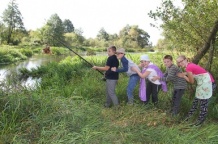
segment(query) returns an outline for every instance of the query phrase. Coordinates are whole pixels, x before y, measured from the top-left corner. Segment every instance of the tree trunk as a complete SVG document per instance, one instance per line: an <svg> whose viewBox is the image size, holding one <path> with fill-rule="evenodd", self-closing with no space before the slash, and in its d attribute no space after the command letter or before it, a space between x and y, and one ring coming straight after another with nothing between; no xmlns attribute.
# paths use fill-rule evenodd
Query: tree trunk
<svg viewBox="0 0 218 144"><path fill-rule="evenodd" d="M7 40L7 44L10 45L11 41L12 30L13 29L9 28Z"/></svg>
<svg viewBox="0 0 218 144"><path fill-rule="evenodd" d="M218 19L215 23L213 28L204 45L201 49L199 49L197 53L194 57L192 62L196 64L198 64L202 57L206 54L210 47L211 42L214 38L215 39L218 29Z"/></svg>
<svg viewBox="0 0 218 144"><path fill-rule="evenodd" d="M209 52L209 56L207 64L205 68L207 71L211 71L211 66L213 62L213 59L215 47L215 40L214 38L211 42Z"/></svg>

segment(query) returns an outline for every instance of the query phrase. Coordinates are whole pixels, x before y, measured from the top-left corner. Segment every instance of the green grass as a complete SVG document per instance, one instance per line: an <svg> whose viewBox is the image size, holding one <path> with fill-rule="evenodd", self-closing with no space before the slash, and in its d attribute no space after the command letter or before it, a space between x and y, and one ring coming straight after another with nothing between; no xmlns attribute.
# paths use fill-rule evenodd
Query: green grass
<svg viewBox="0 0 218 144"><path fill-rule="evenodd" d="M41 76L41 84L36 89L28 90L17 83L17 89L6 93L2 90L0 92L1 95L0 100L0 133L0 143L14 143L18 144L33 143L63 143L70 144L74 143L89 144L109 144L113 143L122 144L130 144L134 143L138 144L151 143L179 143L183 144L196 143L200 144L209 143L213 144L218 142L218 127L216 122L218 113L217 96L212 97L209 108L209 114L205 123L200 127L192 127L188 125L196 121L198 112L190 122L183 123L179 123L180 121L188 111L192 103L192 100L194 95L191 90L187 90L182 100L180 114L176 117L171 117L167 112L170 106L171 92L172 87L169 83L169 92L165 93L161 91L159 94L159 104L157 108L152 105L142 105L138 97L138 85L134 92L135 96L135 105L126 105L126 89L128 78L125 74L121 74L116 90L121 105L119 109L113 108L104 108L103 104L105 100L105 82L100 80L103 77L96 71L91 69L89 65L77 57L68 57L59 63L53 63L28 71L23 70L27 75ZM93 64L104 66L107 56L90 56L84 58ZM162 56L158 54L155 56L149 54L152 60L161 67ZM137 63L141 54L131 55L126 55Z"/></svg>

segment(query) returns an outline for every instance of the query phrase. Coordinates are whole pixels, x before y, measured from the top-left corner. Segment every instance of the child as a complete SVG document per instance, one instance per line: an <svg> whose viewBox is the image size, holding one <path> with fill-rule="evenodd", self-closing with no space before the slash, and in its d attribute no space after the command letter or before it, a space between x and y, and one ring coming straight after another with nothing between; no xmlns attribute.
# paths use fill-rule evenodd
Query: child
<svg viewBox="0 0 218 144"><path fill-rule="evenodd" d="M208 103L209 99L212 95L212 82L214 82L214 80L212 76L203 68L193 63L188 62L185 56L183 55L182 55L177 58L177 62L179 65L180 66L186 68L186 72L182 73L178 73L177 76L184 78L190 83L193 84L196 79L197 84L195 96L192 106L192 107L188 113L187 118L186 116L185 121L188 121L195 111L196 111L198 103L200 103L200 113L198 119L194 125L196 126L200 125L205 121L207 113L208 113Z"/></svg>
<svg viewBox="0 0 218 144"><path fill-rule="evenodd" d="M173 64L173 59L171 55L166 55L163 60L164 64L165 65L167 69L163 77L158 77L160 76L153 77L152 81L153 80L158 80L156 79L163 81L172 81L174 87L172 95L172 107L171 109L172 115L176 115L178 114L180 102L185 90L187 86L186 80L183 78L178 77L176 74L183 71L177 67L177 66Z"/></svg>
<svg viewBox="0 0 218 144"><path fill-rule="evenodd" d="M163 91L167 91L166 83L159 80L152 81L152 80L154 76L158 76L162 77L163 75L163 74L159 68L157 66L150 62L148 55L142 55L140 58L141 65L143 68L141 73L136 67L132 67L132 70L138 73L139 76L141 77L140 82L140 90L139 95L141 100L146 104L148 103L150 99L150 95L152 95L152 102L155 106L158 102L158 93L162 85L162 87ZM146 77L148 80L146 86L145 79Z"/></svg>
<svg viewBox="0 0 218 144"><path fill-rule="evenodd" d="M119 62L115 54L116 52L116 47L114 46L110 46L107 50L108 58L105 66L103 67L93 66L92 68L96 70L106 71L105 75L106 81L106 102L104 106L108 108L109 106L110 108L112 102L114 106L118 106L119 104L118 99L115 93L115 88L117 83L118 77L118 72L115 72L111 71L111 68L114 67L118 68L119 64Z"/></svg>
<svg viewBox="0 0 218 144"><path fill-rule="evenodd" d="M126 72L126 73L129 77L129 81L128 83L127 90L128 104L133 104L134 102L133 92L135 87L137 84L139 80L139 77L137 73L131 70L131 67L134 66L139 70L140 70L138 66L131 60L126 58L125 55L125 49L123 48L119 48L116 53L117 54L117 58L121 60L122 68L116 69L118 68L114 67L110 70L120 73L121 72Z"/></svg>

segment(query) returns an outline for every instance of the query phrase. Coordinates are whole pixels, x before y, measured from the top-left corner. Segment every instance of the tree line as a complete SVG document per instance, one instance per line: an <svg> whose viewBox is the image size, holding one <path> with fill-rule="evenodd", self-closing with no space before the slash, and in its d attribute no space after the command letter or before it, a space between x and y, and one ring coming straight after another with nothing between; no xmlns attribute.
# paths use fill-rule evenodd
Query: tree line
<svg viewBox="0 0 218 144"><path fill-rule="evenodd" d="M127 24L124 28L120 30L119 34L110 34L102 27L97 34L96 38L92 38L86 39L83 35L83 29L75 29L73 23L68 19L62 20L56 13L50 16L45 25L40 28L36 30L29 30L27 31L22 20L22 15L15 0L11 0L8 5L8 6L4 11L2 15L2 19L0 22L0 44L17 45L21 44L26 45L37 45L48 44L52 46L59 46L61 45L59 41L64 42L70 46L79 46L100 47L104 47L113 44L121 47L134 48L143 48L153 45L149 41L150 37L148 33L141 29L136 25L131 26Z"/></svg>

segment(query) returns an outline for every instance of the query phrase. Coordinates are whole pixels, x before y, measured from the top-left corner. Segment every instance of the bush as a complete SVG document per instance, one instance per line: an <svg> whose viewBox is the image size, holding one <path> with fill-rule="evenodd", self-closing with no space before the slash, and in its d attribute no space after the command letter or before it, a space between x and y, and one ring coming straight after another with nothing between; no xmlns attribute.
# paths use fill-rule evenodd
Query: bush
<svg viewBox="0 0 218 144"><path fill-rule="evenodd" d="M2 55L0 58L0 63L5 64L12 63L14 60L13 56L6 54L8 55Z"/></svg>
<svg viewBox="0 0 218 144"><path fill-rule="evenodd" d="M30 49L21 49L20 52L25 55L25 56L30 57L34 54L33 53Z"/></svg>
<svg viewBox="0 0 218 144"><path fill-rule="evenodd" d="M87 56L92 55L96 55L96 52L90 49L89 48L86 54Z"/></svg>

